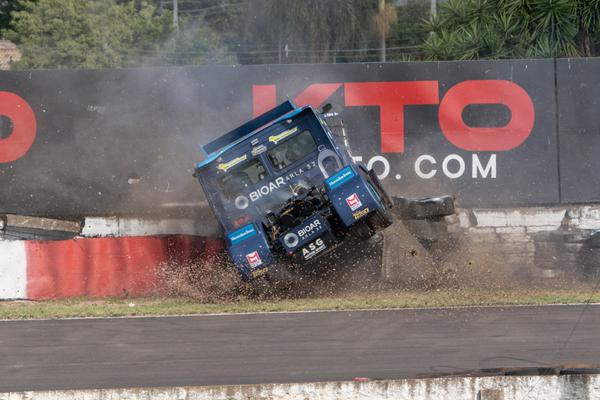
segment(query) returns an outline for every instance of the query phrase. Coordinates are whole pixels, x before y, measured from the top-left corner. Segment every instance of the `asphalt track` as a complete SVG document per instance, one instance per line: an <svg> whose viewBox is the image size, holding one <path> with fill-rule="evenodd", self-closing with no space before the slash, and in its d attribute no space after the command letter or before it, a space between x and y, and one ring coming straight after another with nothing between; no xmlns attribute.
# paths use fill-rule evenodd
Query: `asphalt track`
<svg viewBox="0 0 600 400"><path fill-rule="evenodd" d="M483 368L555 365L570 362L597 364L600 360L600 306L591 304L582 315L583 306L506 307L410 310L253 314L176 317L21 321L0 321L0 392L28 390L234 384L347 380L357 377L384 378L412 377L421 374L458 371Z"/></svg>

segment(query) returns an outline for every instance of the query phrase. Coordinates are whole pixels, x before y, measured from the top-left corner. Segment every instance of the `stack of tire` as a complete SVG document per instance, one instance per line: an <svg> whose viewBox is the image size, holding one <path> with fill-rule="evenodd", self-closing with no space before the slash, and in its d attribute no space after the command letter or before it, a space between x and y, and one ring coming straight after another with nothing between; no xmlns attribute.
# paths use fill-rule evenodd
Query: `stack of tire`
<svg viewBox="0 0 600 400"><path fill-rule="evenodd" d="M454 200L452 196L442 196L438 197L416 198L394 197L394 206L393 211L396 215L404 224L410 232L423 246L430 254L434 262L439 263L452 251L454 246L457 242L455 237L455 233L458 229L453 225L458 225L458 218L455 213Z"/></svg>
<svg viewBox="0 0 600 400"><path fill-rule="evenodd" d="M534 276L541 278L571 278L579 276L587 270L597 268L592 265L600 266L600 236L592 231L586 230L560 230L540 232L534 236L534 243L535 247L534 260L535 265Z"/></svg>
<svg viewBox="0 0 600 400"><path fill-rule="evenodd" d="M581 250L579 261L579 267L582 277L595 281L600 279L600 231L594 231L586 241Z"/></svg>

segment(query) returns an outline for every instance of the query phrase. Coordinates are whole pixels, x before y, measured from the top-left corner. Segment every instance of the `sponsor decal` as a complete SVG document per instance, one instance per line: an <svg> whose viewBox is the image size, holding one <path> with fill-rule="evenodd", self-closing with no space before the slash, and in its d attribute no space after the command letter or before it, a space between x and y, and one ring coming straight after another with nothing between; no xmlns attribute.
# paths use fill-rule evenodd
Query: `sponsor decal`
<svg viewBox="0 0 600 400"><path fill-rule="evenodd" d="M354 211L361 207L362 207L362 203L359 198L357 194L358 193L353 193L353 194L346 198L346 202L352 211Z"/></svg>
<svg viewBox="0 0 600 400"><path fill-rule="evenodd" d="M276 144L282 140L298 131L298 126L293 128L285 131L277 135L271 136L269 138L269 142L272 142Z"/></svg>
<svg viewBox="0 0 600 400"><path fill-rule="evenodd" d="M332 190L341 185L355 176L354 172L350 167L346 167L341 170L334 175L330 177L325 181L329 188Z"/></svg>
<svg viewBox="0 0 600 400"><path fill-rule="evenodd" d="M366 215L370 212L370 209L368 207L364 209L356 212L352 214L354 219L357 220Z"/></svg>
<svg viewBox="0 0 600 400"><path fill-rule="evenodd" d="M302 254L305 260L308 260L312 258L321 252L326 249L326 245L322 238L318 238L313 242L310 243L302 249Z"/></svg>
<svg viewBox="0 0 600 400"><path fill-rule="evenodd" d="M234 203L237 209L238 209L242 210L247 208L249 204L248 198L245 196L241 195L237 197L236 198L234 202Z"/></svg>
<svg viewBox="0 0 600 400"><path fill-rule="evenodd" d="M270 195L272 192L288 186L289 182L295 178L304 174L305 172L317 167L316 161L310 161L305 165L283 176L277 178L273 181L269 182L245 195L241 195L236 198L234 202L236 208L241 210L247 208L250 202L254 202L262 198L262 197Z"/></svg>
<svg viewBox="0 0 600 400"><path fill-rule="evenodd" d="M247 155L246 154L244 155L236 158L229 161L229 162L218 164L217 169L221 171L226 172L231 168L236 165L246 160L247 159Z"/></svg>
<svg viewBox="0 0 600 400"><path fill-rule="evenodd" d="M261 144L262 145L257 146L252 148L251 153L254 156L256 156L260 154L265 152L267 150L266 146Z"/></svg>
<svg viewBox="0 0 600 400"><path fill-rule="evenodd" d="M319 215L317 215L307 220L306 220L300 225L292 229L283 236L283 243L288 249L292 251L300 245L311 239L313 237L323 232L325 228L325 224Z"/></svg>
<svg viewBox="0 0 600 400"><path fill-rule="evenodd" d="M252 224L249 224L227 235L232 244L234 245L243 241L257 234L257 232Z"/></svg>
<svg viewBox="0 0 600 400"><path fill-rule="evenodd" d="M290 232L291 233L287 233L284 237L284 244L289 248L294 248L298 245L299 241L299 237L296 233Z"/></svg>
<svg viewBox="0 0 600 400"><path fill-rule="evenodd" d="M263 263L257 250L253 252L246 255L246 257L247 261L251 268L255 268L263 264Z"/></svg>
<svg viewBox="0 0 600 400"><path fill-rule="evenodd" d="M283 177L278 177L273 181L268 183L249 193L249 199L253 202L261 198L261 197L269 195L272 192L279 189L283 186L287 186L285 180Z"/></svg>
<svg viewBox="0 0 600 400"><path fill-rule="evenodd" d="M261 269L252 271L251 274L252 278L257 278L264 275L268 272L268 268L263 268Z"/></svg>

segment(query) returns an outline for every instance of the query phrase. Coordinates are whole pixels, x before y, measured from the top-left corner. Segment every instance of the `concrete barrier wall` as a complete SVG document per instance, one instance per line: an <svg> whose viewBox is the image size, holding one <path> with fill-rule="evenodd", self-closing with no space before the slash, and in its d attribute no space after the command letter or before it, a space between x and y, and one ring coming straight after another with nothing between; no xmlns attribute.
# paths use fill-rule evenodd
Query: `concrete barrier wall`
<svg viewBox="0 0 600 400"><path fill-rule="evenodd" d="M125 400L177 399L182 400L293 400L300 399L323 400L374 400L383 399L406 400L561 400L581 400L600 399L600 375L564 375L558 376L485 377L460 377L425 379L411 379L358 382L334 382L229 386L121 389L81 390L34 392L0 393L0 400Z"/></svg>

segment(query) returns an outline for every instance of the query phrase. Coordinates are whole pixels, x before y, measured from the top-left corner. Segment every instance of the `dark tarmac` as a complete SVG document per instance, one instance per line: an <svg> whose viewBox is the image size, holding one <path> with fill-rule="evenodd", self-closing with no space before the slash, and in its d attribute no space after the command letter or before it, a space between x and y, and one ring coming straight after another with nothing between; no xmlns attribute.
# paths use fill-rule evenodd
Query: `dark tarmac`
<svg viewBox="0 0 600 400"><path fill-rule="evenodd" d="M316 312L133 318L20 321L0 321L0 392L31 390L209 385L349 380L355 377L395 378L487 368L510 367L533 367L573 363L599 364L600 358L600 305L590 305L582 316L583 306L540 306Z"/></svg>

